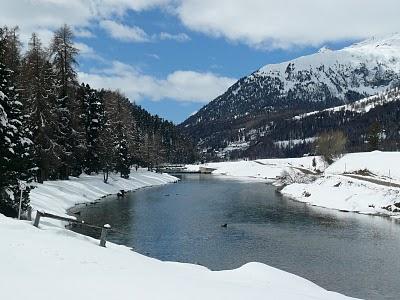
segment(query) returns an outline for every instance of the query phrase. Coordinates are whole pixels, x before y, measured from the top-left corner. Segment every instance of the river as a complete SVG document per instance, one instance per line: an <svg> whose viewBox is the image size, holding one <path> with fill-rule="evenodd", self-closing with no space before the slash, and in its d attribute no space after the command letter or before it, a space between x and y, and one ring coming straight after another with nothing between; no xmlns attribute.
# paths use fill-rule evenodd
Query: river
<svg viewBox="0 0 400 300"><path fill-rule="evenodd" d="M109 197L94 205L83 207L75 207L72 211L80 210L82 220L94 224L111 224L118 232L111 232L108 240L131 247L138 252L162 260L194 263L205 266L213 270L232 269L251 261L261 262L295 274L308 279L325 288L351 296L367 299L400 299L400 224L388 218L347 213L314 207L285 198L276 193L274 186L258 181L246 181L208 175L183 175L180 183L144 189L130 193L124 198ZM90 232L85 229L76 228L73 230L98 237L98 233Z"/></svg>

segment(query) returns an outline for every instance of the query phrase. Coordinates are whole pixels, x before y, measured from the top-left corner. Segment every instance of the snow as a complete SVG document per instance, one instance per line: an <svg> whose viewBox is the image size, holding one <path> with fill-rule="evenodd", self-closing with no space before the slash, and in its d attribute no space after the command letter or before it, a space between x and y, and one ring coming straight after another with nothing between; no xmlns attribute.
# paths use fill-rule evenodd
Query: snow
<svg viewBox="0 0 400 300"><path fill-rule="evenodd" d="M320 178L314 182L309 184L297 183L292 184L284 188L281 192L285 195L295 199L299 201L322 207L340 210L363 213L364 214L380 214L397 216L397 213L392 213L382 208L396 203L400 203L400 189L387 187L343 176L332 176L328 175Z"/></svg>
<svg viewBox="0 0 400 300"><path fill-rule="evenodd" d="M367 214L377 214L388 215L396 218L400 218L400 210L398 211L400 200L400 172L397 167L400 165L400 152L383 152L375 151L373 152L347 154L327 168L322 176L310 183L294 183L285 187L281 192L285 195L298 201L305 202L314 205L333 209L356 212Z"/></svg>
<svg viewBox="0 0 400 300"><path fill-rule="evenodd" d="M132 171L128 179L121 178L119 175L110 173L107 185L103 181L103 175L82 175L78 178L72 177L68 180L52 181L47 181L42 184L38 184L36 188L32 190L30 195L31 201L31 205L34 210L43 210L50 213L66 216L66 211L76 204L89 203L111 194L117 194L121 190L130 191L145 187L153 186L176 182L178 179L167 174L162 174L145 171L143 168L136 171Z"/></svg>
<svg viewBox="0 0 400 300"><path fill-rule="evenodd" d="M326 109L320 111L316 111L310 112L293 117L294 120L299 120L306 117L310 116L315 115L322 112L333 112L346 111L350 111L358 113L366 113L373 109L377 107L393 101L400 101L399 92L399 88L395 88L388 91L389 92L382 93L375 95L356 101L352 103L338 106Z"/></svg>
<svg viewBox="0 0 400 300"><path fill-rule="evenodd" d="M341 174L345 172L349 173L367 169L370 172L381 177L389 177L389 174L392 179L400 181L400 152L388 152L372 151L374 152L358 153L353 153L345 155L344 157L334 163L326 169L325 173L330 174Z"/></svg>
<svg viewBox="0 0 400 300"><path fill-rule="evenodd" d="M334 51L322 48L318 53L311 55L300 57L291 61L275 64L270 64L261 68L254 74L260 76L268 76L279 78L284 85L283 92L286 93L299 84L307 87L309 83L316 83L326 85L332 94L344 99L347 91L352 90L359 92L361 94L371 95L376 94L385 90L388 86L374 86L370 84L374 79L375 73L379 72L383 75L385 71L400 73L400 34L394 34L385 37L369 39L363 42L338 50ZM350 76L351 72L363 67L372 71L365 78L361 75ZM302 70L307 76L307 81L300 80L295 76ZM285 71L290 67L291 71L290 75ZM315 85L312 85L308 88L313 89ZM330 79L335 78L335 83ZM253 74L248 78L252 79Z"/></svg>
<svg viewBox="0 0 400 300"><path fill-rule="evenodd" d="M263 179L270 181L276 180L282 173L282 172L288 168L302 168L313 171L312 162L315 157L317 168L323 170L325 165L320 157L310 156L308 157L281 159L261 159L253 161L220 162L216 163L209 163L202 165L187 165L185 169L193 171L199 171L200 166L217 169L211 174L218 175L224 175L234 177L243 177Z"/></svg>
<svg viewBox="0 0 400 300"><path fill-rule="evenodd" d="M317 138L315 137L310 137L308 138L300 139L286 140L276 141L273 143L277 146L281 148L285 148L292 147L299 144L303 143L310 144L308 143L313 143L315 142Z"/></svg>
<svg viewBox="0 0 400 300"><path fill-rule="evenodd" d="M326 208L370 214L387 215L396 218L400 218L400 168L400 152L375 152L355 153L347 154L327 168L324 161L319 157L309 157L281 159L264 159L253 161L246 161L209 163L202 165L186 165L187 170L198 171L201 166L217 169L211 174L220 175L235 177L261 179L278 185L287 184L281 191L282 194L295 200ZM311 165L314 158L316 163L316 169ZM325 171L320 175L315 170ZM283 175L291 177L283 179Z"/></svg>
<svg viewBox="0 0 400 300"><path fill-rule="evenodd" d="M266 299L327 300L352 299L337 293L327 291L305 279L260 263L249 263L235 270L214 272L202 266L170 262L164 262L141 255L126 247L107 242L107 247L103 248L98 245L99 241L73 232L46 220L40 223L40 228L35 228L29 221L18 221L0 215L0 235L1 239L0 256L0 290L2 299L24 299L37 300L56 299L60 300L81 299L160 299L170 300L203 299ZM32 204L34 208L63 214L67 208L78 202L89 202L111 193L115 193L121 189L130 190L151 185L157 185L175 181L175 178L166 174L156 174L141 170L137 173L132 171L130 179L126 180L116 176L110 176L110 184L103 184L101 176L86 176L68 181L47 182L37 187L32 193Z"/></svg>

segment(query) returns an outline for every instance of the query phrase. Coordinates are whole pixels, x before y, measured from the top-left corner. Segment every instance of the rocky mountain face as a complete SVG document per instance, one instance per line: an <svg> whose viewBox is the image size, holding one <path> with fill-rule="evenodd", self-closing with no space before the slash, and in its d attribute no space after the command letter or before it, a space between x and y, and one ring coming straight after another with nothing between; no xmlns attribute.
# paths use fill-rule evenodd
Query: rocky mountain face
<svg viewBox="0 0 400 300"><path fill-rule="evenodd" d="M250 148L267 136L274 136L273 131L277 123L300 114L354 102L363 98L380 93L398 85L400 77L400 35L396 34L383 38L373 38L336 51L331 50L324 47L317 53L278 64L266 65L248 76L241 79L232 86L222 95L211 102L180 125L183 131L193 138L202 152L211 156L225 157L239 149L244 154L246 149ZM273 142L285 140L281 137L274 137Z"/></svg>

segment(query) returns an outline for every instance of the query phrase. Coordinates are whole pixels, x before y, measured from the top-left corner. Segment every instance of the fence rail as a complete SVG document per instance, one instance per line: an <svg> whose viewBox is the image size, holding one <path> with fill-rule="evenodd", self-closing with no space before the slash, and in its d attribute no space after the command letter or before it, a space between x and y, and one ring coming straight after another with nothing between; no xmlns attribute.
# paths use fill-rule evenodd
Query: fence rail
<svg viewBox="0 0 400 300"><path fill-rule="evenodd" d="M39 227L40 219L43 218L48 218L63 221L88 227L92 228L101 229L100 242L100 246L105 248L108 231L111 230L111 226L109 224L105 224L103 227L99 226L88 224L81 220L81 221L76 219L72 217L65 217L56 215L42 211L37 211L33 226L38 227Z"/></svg>

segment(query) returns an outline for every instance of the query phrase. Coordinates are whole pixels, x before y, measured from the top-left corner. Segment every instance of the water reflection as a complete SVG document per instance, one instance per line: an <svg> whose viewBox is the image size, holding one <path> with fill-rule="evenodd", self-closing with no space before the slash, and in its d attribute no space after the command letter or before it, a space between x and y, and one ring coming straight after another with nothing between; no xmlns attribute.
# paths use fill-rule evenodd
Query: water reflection
<svg viewBox="0 0 400 300"><path fill-rule="evenodd" d="M82 209L81 216L88 222L99 224L109 223L121 232L112 233L111 240L132 247L139 252L163 260L197 263L215 270L236 268L250 261L262 262L307 278L328 289L344 293L351 296L372 299L397 299L400 294L400 286L397 274L400 269L400 263L397 258L400 251L400 226L391 220L384 218L345 213L315 207L283 198L275 193L274 187L258 181L247 181L213 177L208 175L185 175L181 183L137 191L122 200L108 199L94 206ZM224 222L228 224L227 228L220 227Z"/></svg>

